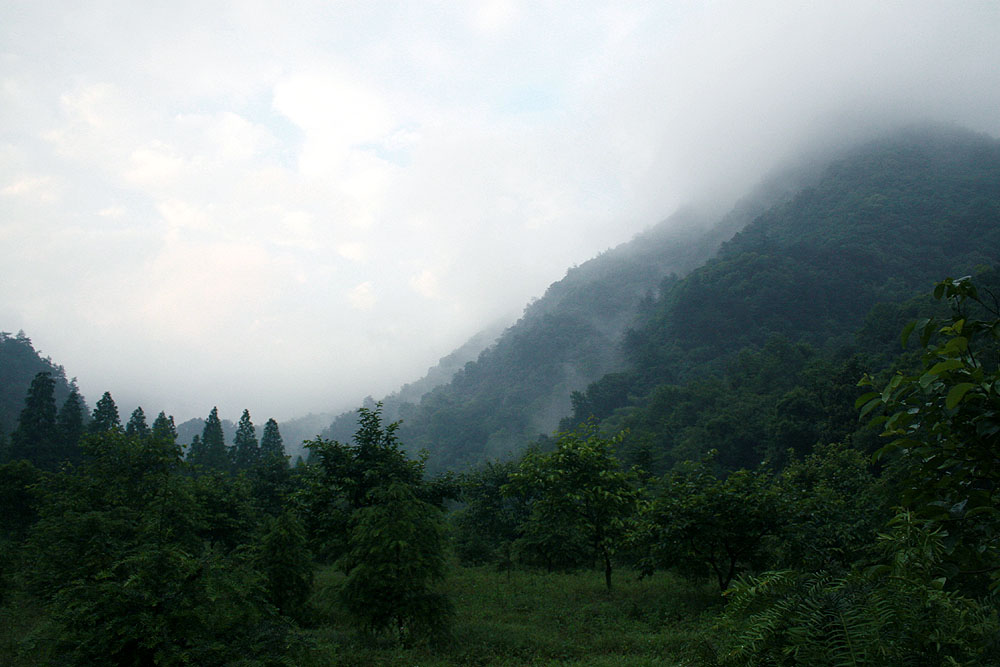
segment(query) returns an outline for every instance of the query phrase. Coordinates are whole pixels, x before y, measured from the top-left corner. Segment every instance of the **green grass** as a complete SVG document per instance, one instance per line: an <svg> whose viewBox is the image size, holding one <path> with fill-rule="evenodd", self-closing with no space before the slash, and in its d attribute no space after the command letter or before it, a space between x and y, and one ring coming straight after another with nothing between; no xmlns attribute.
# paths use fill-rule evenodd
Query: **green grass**
<svg viewBox="0 0 1000 667"><path fill-rule="evenodd" d="M528 571L498 572L491 567L469 568L453 565L440 589L452 600L456 612L450 637L439 646L402 647L388 639L370 640L357 634L336 600L344 576L329 566L316 573L310 626L299 634L288 660L301 667L436 666L495 666L536 665L626 667L709 664L699 657L722 605L720 597L712 585L701 586L665 573L640 581L633 572L616 571L613 591L605 590L602 573L595 571L550 574ZM59 633L46 608L29 595L12 591L0 606L0 664L13 667L58 664L56 644Z"/></svg>
<svg viewBox="0 0 1000 667"><path fill-rule="evenodd" d="M307 632L314 644L310 658L318 665L491 665L588 665L612 667L702 664L697 657L720 605L718 593L708 586L700 586L662 573L640 581L632 572L617 572L612 592L606 591L600 572L549 574L525 571L498 572L491 568L466 568L454 566L442 587L454 604L456 612L451 639L439 647L402 648L388 641L372 642L358 636L336 606L336 594L343 577L331 567L319 571L312 602L316 611L316 626Z"/></svg>

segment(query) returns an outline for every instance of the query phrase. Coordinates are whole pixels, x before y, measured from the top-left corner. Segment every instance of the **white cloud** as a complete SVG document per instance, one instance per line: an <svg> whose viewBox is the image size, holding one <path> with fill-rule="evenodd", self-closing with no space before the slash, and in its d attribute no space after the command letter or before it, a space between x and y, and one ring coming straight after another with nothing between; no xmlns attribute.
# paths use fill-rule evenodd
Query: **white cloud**
<svg viewBox="0 0 1000 667"><path fill-rule="evenodd" d="M387 102L374 90L331 68L321 73L299 73L291 75L277 84L274 89L274 108L298 126L304 132L305 142L300 152L299 168L304 175L314 178L339 178L351 153L384 139L394 131L393 120Z"/></svg>
<svg viewBox="0 0 1000 667"><path fill-rule="evenodd" d="M184 170L184 160L168 145L160 141L154 141L136 149L130 154L130 165L125 174L126 178L138 186L152 190L169 189Z"/></svg>
<svg viewBox="0 0 1000 667"><path fill-rule="evenodd" d="M0 196L5 197L25 197L43 201L52 201L55 197L52 188L52 179L47 176L27 176L0 188Z"/></svg>
<svg viewBox="0 0 1000 667"><path fill-rule="evenodd" d="M371 282L367 281L354 286L348 293L347 298L349 303L352 308L361 311L370 311L376 306L376 296Z"/></svg>
<svg viewBox="0 0 1000 667"><path fill-rule="evenodd" d="M410 277L409 282L410 287L418 294L428 299L441 299L441 290L438 278L431 270L425 269L419 273Z"/></svg>
<svg viewBox="0 0 1000 667"><path fill-rule="evenodd" d="M368 256L368 251L365 245L361 243L345 242L337 245L336 250L339 255L344 258L356 262L362 262L366 260Z"/></svg>

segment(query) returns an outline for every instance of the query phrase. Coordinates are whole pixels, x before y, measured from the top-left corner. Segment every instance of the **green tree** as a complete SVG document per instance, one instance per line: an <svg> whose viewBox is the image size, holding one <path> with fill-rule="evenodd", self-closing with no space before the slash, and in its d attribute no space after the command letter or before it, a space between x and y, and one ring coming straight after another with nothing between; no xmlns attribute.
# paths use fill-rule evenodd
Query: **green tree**
<svg viewBox="0 0 1000 667"><path fill-rule="evenodd" d="M675 567L683 573L698 577L713 574L721 591L725 591L735 576L746 569L760 569L767 559L766 539L778 534L785 521L780 490L769 473L762 469L754 471L739 470L722 479L715 476L706 461L695 463L689 462L663 477L656 498L644 513L638 534L640 542L645 540L649 550L643 569L650 573L653 569Z"/></svg>
<svg viewBox="0 0 1000 667"><path fill-rule="evenodd" d="M232 452L234 466L236 470L246 470L259 461L261 453L256 435L256 430L251 420L249 411L245 409L239 421L236 432Z"/></svg>
<svg viewBox="0 0 1000 667"><path fill-rule="evenodd" d="M125 432L127 436L142 438L147 438L151 436L151 431L147 423L143 409L140 405L132 413L129 420L126 425Z"/></svg>
<svg viewBox="0 0 1000 667"><path fill-rule="evenodd" d="M277 422L272 418L266 422L262 436L258 459L248 472L253 496L259 508L264 512L273 516L278 516L284 511L287 499L292 492L295 484L284 448Z"/></svg>
<svg viewBox="0 0 1000 667"><path fill-rule="evenodd" d="M50 470L55 469L60 461L59 454L59 436L54 391L55 383L49 372L41 372L35 376L29 388L17 427L11 437L10 456L13 460L27 459L40 468Z"/></svg>
<svg viewBox="0 0 1000 667"><path fill-rule="evenodd" d="M64 451L69 454L71 459L78 457L80 441L85 432L85 414L83 402L78 392L73 388L60 409L57 419L57 423L61 445Z"/></svg>
<svg viewBox="0 0 1000 667"><path fill-rule="evenodd" d="M110 393L106 391L97 403L93 412L89 426L89 432L96 434L116 431L121 429L121 424L117 407Z"/></svg>
<svg viewBox="0 0 1000 667"><path fill-rule="evenodd" d="M611 589L612 570L615 553L623 545L627 523L635 514L639 495L629 475L622 471L617 460L611 453L611 448L622 441L623 433L608 439L598 435L595 428L589 428L586 433L561 433L555 451L547 454L532 452L525 456L507 488L507 494L527 493L534 496L530 519L539 530L558 536L565 532L579 531L586 536L593 557L602 564L607 588Z"/></svg>
<svg viewBox="0 0 1000 667"><path fill-rule="evenodd" d="M294 513L286 511L274 517L265 517L262 527L263 534L255 557L257 568L263 575L267 599L283 614L298 620L306 620L307 602L312 590L313 574L313 563L307 547L307 540L303 526Z"/></svg>
<svg viewBox="0 0 1000 667"><path fill-rule="evenodd" d="M351 518L349 547L338 564L348 575L340 594L342 602L356 625L363 631L374 634L388 633L403 643L426 639L435 640L447 635L453 608L446 596L432 590L432 584L444 577L445 569L445 544L441 510L418 498L410 484L392 482L371 489L368 505L359 509Z"/></svg>
<svg viewBox="0 0 1000 667"><path fill-rule="evenodd" d="M152 424L151 435L155 439L173 444L175 443L178 435L176 429L173 416L167 416L162 410Z"/></svg>
<svg viewBox="0 0 1000 667"><path fill-rule="evenodd" d="M372 409L359 408L358 428L350 445L320 438L304 443L310 451L310 463L305 481L306 488L299 494L313 553L323 560L335 560L345 549L351 515L358 509L369 506L373 502L370 494L373 489L398 482L423 491L423 462L411 460L407 457L396 434L399 424L394 422L383 426L380 403Z"/></svg>
<svg viewBox="0 0 1000 667"><path fill-rule="evenodd" d="M26 575L32 591L49 607L60 637L55 649L59 664L96 665L148 665L229 664L251 660L250 664L272 664L287 651L287 627L265 601L257 573L242 555L213 548L200 537L198 497L191 487L196 481L184 474L179 446L158 440L129 437L117 430L84 439L88 457L80 466L52 476L44 487L39 521L32 527L28 543L32 564Z"/></svg>
<svg viewBox="0 0 1000 667"><path fill-rule="evenodd" d="M260 450L261 458L265 459L272 458L286 460L286 454L283 443L283 440L279 430L278 424L273 418L269 418L264 427L260 445Z"/></svg>
<svg viewBox="0 0 1000 667"><path fill-rule="evenodd" d="M473 564L496 562L509 567L512 559L512 548L524 523L529 519L530 505L526 498L512 494L504 494L503 489L511 480L511 475L518 469L515 461L503 462L488 462L462 475L460 483L462 491L461 498L465 505L453 515L457 554L463 562Z"/></svg>
<svg viewBox="0 0 1000 667"><path fill-rule="evenodd" d="M211 470L226 471L230 469L230 458L226 444L221 421L218 415L217 407L213 407L205 422L202 434L198 442L192 441L188 459L191 464Z"/></svg>
<svg viewBox="0 0 1000 667"><path fill-rule="evenodd" d="M785 523L780 532L774 558L784 566L808 571L846 572L857 561L867 555L878 531L891 516L890 501L883 481L875 476L869 458L864 454L843 444L819 445L806 458L791 462L775 480L784 510Z"/></svg>
<svg viewBox="0 0 1000 667"><path fill-rule="evenodd" d="M903 345L915 331L923 348L923 373L916 374L896 373L880 391L867 392L856 401L862 416L878 414L873 421L883 426L883 436L892 440L876 454L880 460L893 463L901 482L901 501L922 519L932 521L947 533L944 573L951 577L961 574L966 584L977 588L979 576L990 575L994 591L1000 588L1000 454L1000 373L997 362L1000 339L1000 307L993 295L982 296L969 277L946 280L935 285L934 297L951 305L951 315L947 320L925 319L908 324L902 335ZM867 376L861 383L870 386L875 382Z"/></svg>

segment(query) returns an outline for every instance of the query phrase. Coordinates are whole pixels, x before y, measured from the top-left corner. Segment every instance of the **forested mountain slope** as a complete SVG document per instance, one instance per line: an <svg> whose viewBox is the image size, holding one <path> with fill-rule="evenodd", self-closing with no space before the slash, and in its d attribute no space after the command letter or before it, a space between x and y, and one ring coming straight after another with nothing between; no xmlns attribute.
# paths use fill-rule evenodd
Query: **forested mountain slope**
<svg viewBox="0 0 1000 667"><path fill-rule="evenodd" d="M879 303L897 304L925 291L936 279L995 266L1000 248L1000 142L955 128L912 128L841 155L792 196L775 197L767 208L735 210L713 228L715 234L745 228L723 244L714 258L702 264L721 239L696 224L664 225L571 271L525 311L524 318L449 383L424 396L419 405L401 406L402 437L409 447L430 451L430 468L461 467L522 448L539 433L552 430L561 416L565 427L592 416L600 419L629 406L647 405L656 387L724 375L740 354L755 355L776 339L811 346L796 354L805 355L798 371L806 372L817 350L839 350L841 358L824 357L826 364L844 364L870 311ZM663 452L665 445L652 436L640 446ZM665 276L654 299L648 285ZM855 378L848 370L830 367L831 372ZM576 391L608 373L587 391ZM691 446L692 455L704 450L705 446Z"/></svg>
<svg viewBox="0 0 1000 667"><path fill-rule="evenodd" d="M467 452L475 462L486 452L495 457L520 448L525 441L554 428L569 409L569 394L623 364L618 341L636 314L640 302L649 296L663 277L672 272L685 273L705 260L725 237L725 232L707 232L704 218L691 211L684 211L626 243L568 271L564 278L550 286L544 295L528 305L519 321L507 329L490 346L458 368L452 367L450 381L420 395L408 390L409 401L388 397L386 416L404 421L400 430L402 441L413 451L424 448L434 452L433 462L452 461L460 465ZM345 441L355 429L356 417L353 412L341 415L323 435Z"/></svg>
<svg viewBox="0 0 1000 667"><path fill-rule="evenodd" d="M931 307L925 296L935 281L951 276L979 274L978 282L989 287L998 283L994 268L1000 260L1000 142L959 130L927 129L908 131L865 147L831 164L817 183L760 216L721 248L717 256L682 280L667 281L626 338L629 371L604 378L574 398L575 413L562 424L567 428L591 417L604 421L605 429L629 429L625 456L657 471L717 449L719 465L730 469L786 456L787 450L806 451L816 443L864 438L851 407L863 372L880 372L900 356L898 333L907 320ZM864 450L875 444L855 443Z"/></svg>
<svg viewBox="0 0 1000 667"><path fill-rule="evenodd" d="M644 303L649 304L663 277L684 274L706 261L726 239L757 215L794 194L803 182L814 178L813 168L807 167L773 176L737 203L729 213L714 221L699 210L684 209L625 243L569 270L563 279L551 285L543 296L528 305L521 318L476 358L458 368L451 367L451 381L419 394L412 385L384 400L387 419L402 419L401 438L412 451L425 449L432 453L429 468L461 467L480 461L484 456L501 457L518 450L541 433L551 432L571 409L570 394L625 364L620 341ZM322 435L346 442L357 425L355 412L343 413Z"/></svg>
<svg viewBox="0 0 1000 667"><path fill-rule="evenodd" d="M17 425L20 414L25 404L25 396L36 374L44 372L49 372L55 383L54 395L58 405L65 401L71 390L71 383L67 380L63 367L55 364L50 358L43 358L34 348L31 340L22 331L13 336L6 333L0 333L0 437L12 432Z"/></svg>

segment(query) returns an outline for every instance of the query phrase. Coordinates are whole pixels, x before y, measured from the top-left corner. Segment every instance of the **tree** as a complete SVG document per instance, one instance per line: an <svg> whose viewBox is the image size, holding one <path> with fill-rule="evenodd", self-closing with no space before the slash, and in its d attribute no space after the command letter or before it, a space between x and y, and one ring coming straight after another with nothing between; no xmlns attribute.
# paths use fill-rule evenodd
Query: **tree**
<svg viewBox="0 0 1000 667"><path fill-rule="evenodd" d="M274 517L265 517L263 525L263 535L255 558L258 568L264 576L264 586L268 601L283 614L299 620L305 620L307 601L312 591L313 567L304 528L294 513L286 511Z"/></svg>
<svg viewBox="0 0 1000 667"><path fill-rule="evenodd" d="M11 437L10 455L13 460L26 459L42 469L54 470L60 461L58 447L59 437L54 392L55 383L49 372L41 372L35 376L29 388L17 427Z"/></svg>
<svg viewBox="0 0 1000 667"><path fill-rule="evenodd" d="M160 440L129 437L119 430L85 438L86 460L80 466L50 477L43 490L39 521L32 527L28 541L31 567L25 572L31 591L48 606L60 634L56 646L58 664L139 665L232 664L252 656L263 664L280 664L281 654L287 651L287 626L265 601L258 575L242 554L211 547L201 536L203 509L193 487L199 482L184 474L178 445Z"/></svg>
<svg viewBox="0 0 1000 667"><path fill-rule="evenodd" d="M220 419L218 415L218 408L214 406L205 422L201 438L196 442L192 442L188 459L190 463L210 470L226 471L230 469L230 460Z"/></svg>
<svg viewBox="0 0 1000 667"><path fill-rule="evenodd" d="M237 427L232 452L234 466L236 470L246 470L259 461L260 457L260 451L256 435L256 431L250 417L249 411L245 409L243 412Z"/></svg>
<svg viewBox="0 0 1000 667"><path fill-rule="evenodd" d="M260 454L262 459L266 459L271 458L280 459L284 462L286 458L286 453L284 449L282 437L279 430L278 424L273 418L269 418L265 425L260 444Z"/></svg>
<svg viewBox="0 0 1000 667"><path fill-rule="evenodd" d="M125 433L131 437L146 438L150 437L151 431L147 424L145 415L141 406L139 406L132 413L126 426Z"/></svg>
<svg viewBox="0 0 1000 667"><path fill-rule="evenodd" d="M784 522L780 492L769 473L762 469L754 471L738 470L721 479L713 475L707 460L695 463L687 462L663 478L657 497L644 513L638 533L650 548L643 568L648 573L654 569L676 567L682 572L697 577L714 574L721 591L725 591L735 576L743 570L759 568L766 554L765 539L776 534Z"/></svg>
<svg viewBox="0 0 1000 667"><path fill-rule="evenodd" d="M357 510L372 504L371 492L376 488L397 482L422 490L423 462L408 459L396 435L399 422L383 425L381 415L381 404L377 404L374 409L360 408L357 430L351 445L320 438L304 443L310 451L310 464L305 482L306 488L300 495L313 553L323 560L335 560L345 549L351 515Z"/></svg>
<svg viewBox="0 0 1000 667"><path fill-rule="evenodd" d="M75 457L79 450L80 441L85 431L85 416L83 402L78 392L73 388L60 409L57 419L59 434L63 450L68 453L72 453Z"/></svg>
<svg viewBox="0 0 1000 667"><path fill-rule="evenodd" d="M355 624L363 631L374 634L390 633L403 644L420 639L437 639L446 635L453 610L449 601L443 594L431 591L431 585L445 576L445 556L443 524L440 510L417 497L412 486L401 482L392 482L371 489L369 504L356 512L351 520L348 550L338 563L348 576L339 596Z"/></svg>
<svg viewBox="0 0 1000 667"><path fill-rule="evenodd" d="M909 323L901 335L904 346L914 332L921 338L923 373L917 374L896 373L880 391L867 392L856 401L862 418L869 414L879 415L872 420L883 427L883 436L892 440L875 455L880 461L893 463L902 482L902 502L922 519L931 521L947 533L944 573L951 577L961 575L967 585L978 587L977 576L990 575L994 591L1000 589L1000 492L1000 371L997 364L1000 341L1000 306L992 294L981 296L970 277L943 280L934 287L934 298L948 302L952 314L945 321L929 318ZM875 381L866 375L861 384L872 387Z"/></svg>
<svg viewBox="0 0 1000 667"><path fill-rule="evenodd" d="M162 441L168 442L172 444L176 442L177 434L173 416L167 416L162 410L152 424L151 432L152 438Z"/></svg>
<svg viewBox="0 0 1000 667"><path fill-rule="evenodd" d="M259 458L248 471L252 494L259 508L264 512L273 516L279 516L284 510L286 497L292 492L293 483L292 476L284 450L277 422L272 418L266 422L259 451Z"/></svg>
<svg viewBox="0 0 1000 667"><path fill-rule="evenodd" d="M97 403L93 412L89 428L90 433L98 434L121 430L121 424L118 411L114 401L110 393L106 391Z"/></svg>
<svg viewBox="0 0 1000 667"><path fill-rule="evenodd" d="M529 453L522 461L505 491L508 495L526 492L535 497L530 518L540 530L555 535L565 531L580 530L585 535L593 555L603 566L606 586L610 590L614 555L624 541L627 521L632 518L637 508L638 494L629 475L622 471L618 462L611 454L612 447L622 441L623 433L608 439L599 436L595 427L589 427L582 433L570 432L560 434L555 451L549 454Z"/></svg>
<svg viewBox="0 0 1000 667"><path fill-rule="evenodd" d="M509 566L511 561L513 544L530 513L530 504L526 498L503 493L504 486L510 483L511 476L517 469L517 463L513 461L503 462L488 462L461 476L462 500L466 505L453 516L456 529L456 550L460 559L465 563L478 564L494 561Z"/></svg>

